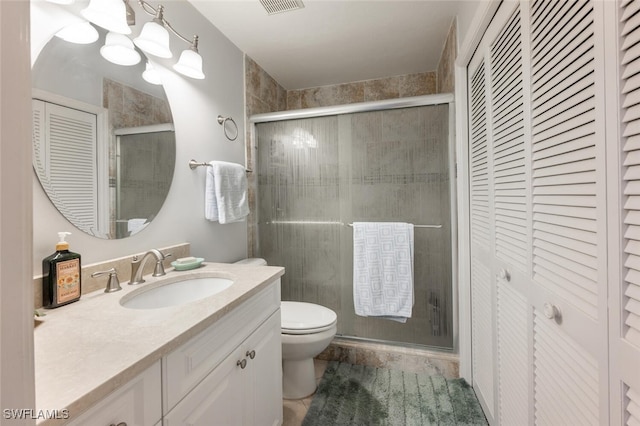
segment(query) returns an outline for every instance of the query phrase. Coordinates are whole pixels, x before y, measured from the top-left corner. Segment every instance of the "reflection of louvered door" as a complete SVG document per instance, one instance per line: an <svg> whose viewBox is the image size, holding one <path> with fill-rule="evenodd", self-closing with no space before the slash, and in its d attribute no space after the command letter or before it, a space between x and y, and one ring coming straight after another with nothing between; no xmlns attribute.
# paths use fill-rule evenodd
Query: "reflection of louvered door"
<svg viewBox="0 0 640 426"><path fill-rule="evenodd" d="M617 1L617 33L620 37L618 57L620 81L619 104L622 124L620 145L622 166L620 195L622 199L622 240L623 252L619 261L622 271L619 279L620 285L612 289L612 311L611 362L612 424L640 425L640 169L640 2L628 0Z"/></svg>
<svg viewBox="0 0 640 426"><path fill-rule="evenodd" d="M89 113L38 100L33 100L34 165L37 170L40 181L48 196L59 211L78 228L93 235L98 228L97 191L97 166L96 162L97 138L97 128L96 115Z"/></svg>
<svg viewBox="0 0 640 426"><path fill-rule="evenodd" d="M470 190L472 318L472 333L482 333L472 337L474 386L491 420L497 424L606 424L608 405L606 209L605 189L603 52L594 35L603 29L594 22L602 22L602 4L588 1L565 2L537 1L501 4L469 66ZM484 121L478 120L477 103L486 105ZM485 235L487 252L479 249L477 235ZM494 364L480 365L480 358L494 356ZM478 368L490 369L493 381L485 378ZM478 208L482 193L488 196L485 209ZM482 85L486 88L480 98L476 89ZM480 151L486 158L476 163ZM477 137L479 128L485 131L482 138ZM494 324L491 332L483 329L489 324Z"/></svg>

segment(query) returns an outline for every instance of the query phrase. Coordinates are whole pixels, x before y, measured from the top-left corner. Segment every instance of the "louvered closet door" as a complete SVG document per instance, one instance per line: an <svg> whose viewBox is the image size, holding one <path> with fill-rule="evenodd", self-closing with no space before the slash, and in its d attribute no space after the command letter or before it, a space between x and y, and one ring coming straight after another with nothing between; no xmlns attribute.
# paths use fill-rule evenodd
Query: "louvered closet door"
<svg viewBox="0 0 640 426"><path fill-rule="evenodd" d="M533 306L533 389L535 423L542 425L605 425L608 419L607 338L607 283L604 104L602 2L584 1L549 1L537 0L530 3L532 157L530 166L532 175L533 242L531 302Z"/></svg>
<svg viewBox="0 0 640 426"><path fill-rule="evenodd" d="M492 256L494 245L492 235L492 214L490 202L493 196L491 192L490 172L491 168L489 150L488 102L486 78L486 69L484 57L478 56L471 62L469 80L469 143L470 183L471 275L472 357L473 385L487 417L492 418L494 413L495 359L494 342L495 338L494 311L495 313Z"/></svg>
<svg viewBox="0 0 640 426"><path fill-rule="evenodd" d="M490 61L491 124L492 132L491 138L493 165L494 222L496 285L497 337L497 423L504 425L526 425L530 419L529 362L529 312L528 304L531 234L529 225L531 212L529 193L530 179L527 161L530 155L524 136L530 133L528 110L524 106L529 103L528 94L524 89L524 80L528 80L523 52L522 15L519 5L507 4L503 5L496 18L507 20L502 29L488 49Z"/></svg>
<svg viewBox="0 0 640 426"><path fill-rule="evenodd" d="M612 294L615 298L613 305L612 325L611 348L612 422L629 425L640 425L640 171L640 2L627 0L616 2L617 34L620 38L619 51L617 55L621 80L620 85L619 104L622 122L620 146L622 163L621 197L623 206L622 217L622 239L623 251L619 265L622 270L620 288L613 289Z"/></svg>

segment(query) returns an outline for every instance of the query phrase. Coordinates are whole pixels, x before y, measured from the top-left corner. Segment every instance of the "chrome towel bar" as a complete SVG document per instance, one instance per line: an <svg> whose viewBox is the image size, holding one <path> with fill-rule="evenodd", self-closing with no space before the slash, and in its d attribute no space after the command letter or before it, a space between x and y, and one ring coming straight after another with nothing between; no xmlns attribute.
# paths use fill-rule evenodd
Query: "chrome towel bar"
<svg viewBox="0 0 640 426"><path fill-rule="evenodd" d="M416 228L442 228L443 225L441 224L437 224L439 225L412 225ZM353 228L353 223L350 223L346 225Z"/></svg>
<svg viewBox="0 0 640 426"><path fill-rule="evenodd" d="M211 166L211 164L206 162L197 162L197 161L193 159L191 160L190 160L188 164L190 169L193 170L197 168L198 167L206 167ZM247 173L251 173L254 172L250 169L245 169Z"/></svg>
<svg viewBox="0 0 640 426"><path fill-rule="evenodd" d="M346 224L342 222L336 221L272 221L270 222L264 222L264 224L298 224L303 225L301 224L316 225L345 225L353 228L353 223ZM414 225L415 228L441 228L443 227L442 223L437 225Z"/></svg>

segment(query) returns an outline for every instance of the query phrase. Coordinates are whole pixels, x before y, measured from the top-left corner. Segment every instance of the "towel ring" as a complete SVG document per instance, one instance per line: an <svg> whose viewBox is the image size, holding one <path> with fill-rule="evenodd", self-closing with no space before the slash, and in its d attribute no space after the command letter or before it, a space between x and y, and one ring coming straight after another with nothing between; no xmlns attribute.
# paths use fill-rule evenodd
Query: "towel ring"
<svg viewBox="0 0 640 426"><path fill-rule="evenodd" d="M224 134L227 139L231 141L237 140L238 132L238 128L236 123L232 117L223 117L222 115L218 115L217 120L220 125L222 125ZM230 125L227 125L228 120L230 123ZM231 137L230 133L233 135Z"/></svg>

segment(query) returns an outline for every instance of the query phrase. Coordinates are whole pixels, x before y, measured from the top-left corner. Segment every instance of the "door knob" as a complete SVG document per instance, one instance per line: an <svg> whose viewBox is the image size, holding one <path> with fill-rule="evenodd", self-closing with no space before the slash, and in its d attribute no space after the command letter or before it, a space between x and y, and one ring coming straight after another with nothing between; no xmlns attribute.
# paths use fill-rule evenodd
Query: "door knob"
<svg viewBox="0 0 640 426"><path fill-rule="evenodd" d="M246 357L247 355L250 359L254 359L256 354L255 350L251 350L246 352Z"/></svg>
<svg viewBox="0 0 640 426"><path fill-rule="evenodd" d="M558 307L548 302L547 301L544 305L544 315L549 319L558 319L561 317L561 313Z"/></svg>
<svg viewBox="0 0 640 426"><path fill-rule="evenodd" d="M503 268L501 268L498 275L500 279L510 282L511 278L511 275L509 271Z"/></svg>
<svg viewBox="0 0 640 426"><path fill-rule="evenodd" d="M243 369L245 368L247 363L246 359L241 359L243 360L238 360L236 365L239 366L240 366L241 369Z"/></svg>

